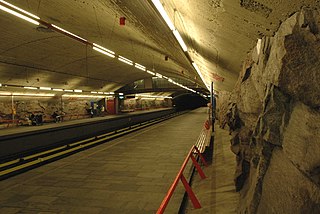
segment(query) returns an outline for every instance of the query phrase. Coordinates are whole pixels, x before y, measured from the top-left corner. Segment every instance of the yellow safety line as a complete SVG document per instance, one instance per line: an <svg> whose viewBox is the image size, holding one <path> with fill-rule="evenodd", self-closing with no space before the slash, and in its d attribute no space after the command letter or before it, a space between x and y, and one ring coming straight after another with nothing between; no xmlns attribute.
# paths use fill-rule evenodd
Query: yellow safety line
<svg viewBox="0 0 320 214"><path fill-rule="evenodd" d="M0 164L0 168L10 165L17 163L21 160L19 159L15 159L17 160L13 160L5 163Z"/></svg>
<svg viewBox="0 0 320 214"><path fill-rule="evenodd" d="M42 162L40 161L42 160L38 159L33 161L17 166L3 171L0 171L0 176L2 176L18 170L21 169L22 169L26 167L31 166L37 163Z"/></svg>
<svg viewBox="0 0 320 214"><path fill-rule="evenodd" d="M33 155L27 156L20 159L26 160L30 159L43 155L59 150L67 147L67 145L59 147L58 147L54 149L49 150L39 153L37 153Z"/></svg>
<svg viewBox="0 0 320 214"><path fill-rule="evenodd" d="M71 145L71 147L85 142L96 139L96 137L92 137L87 139L79 141L78 141L74 143L68 144L70 147Z"/></svg>

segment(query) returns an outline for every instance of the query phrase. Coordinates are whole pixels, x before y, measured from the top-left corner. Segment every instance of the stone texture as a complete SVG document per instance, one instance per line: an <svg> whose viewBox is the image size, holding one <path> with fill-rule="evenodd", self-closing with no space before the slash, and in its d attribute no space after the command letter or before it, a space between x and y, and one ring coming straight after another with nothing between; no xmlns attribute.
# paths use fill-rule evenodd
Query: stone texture
<svg viewBox="0 0 320 214"><path fill-rule="evenodd" d="M283 143L283 150L285 154L288 158L297 168L305 173L320 186L320 172L319 168L320 164L320 157L319 153L320 149L320 145L319 141L320 137L320 112L316 111L305 105L301 103L296 103L294 106L293 111L291 115L290 120L284 132Z"/></svg>
<svg viewBox="0 0 320 214"><path fill-rule="evenodd" d="M319 187L311 181L294 166L284 153L281 148L276 148L273 153L269 168L265 176L262 189L263 194L262 195L257 213L290 213L294 214L303 213L320 213L320 192Z"/></svg>
<svg viewBox="0 0 320 214"><path fill-rule="evenodd" d="M237 155L236 161L235 182L236 190L240 192L239 213L319 213L320 189L320 111L320 51L319 35L320 23L320 15L319 11L304 8L299 12L294 14L283 23L274 37L265 37L258 41L257 46L248 54L248 58L244 61L242 70L233 92L218 107L224 109L219 112L220 125L228 124L231 136L231 151Z"/></svg>

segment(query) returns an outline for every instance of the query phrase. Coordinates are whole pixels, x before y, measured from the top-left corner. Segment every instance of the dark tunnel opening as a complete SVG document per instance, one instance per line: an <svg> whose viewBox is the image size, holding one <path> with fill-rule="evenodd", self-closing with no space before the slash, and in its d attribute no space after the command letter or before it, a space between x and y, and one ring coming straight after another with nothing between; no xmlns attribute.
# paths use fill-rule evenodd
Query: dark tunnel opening
<svg viewBox="0 0 320 214"><path fill-rule="evenodd" d="M178 111L186 110L190 110L195 109L201 107L205 107L209 101L203 97L196 94L182 94L173 98L173 105L176 109Z"/></svg>

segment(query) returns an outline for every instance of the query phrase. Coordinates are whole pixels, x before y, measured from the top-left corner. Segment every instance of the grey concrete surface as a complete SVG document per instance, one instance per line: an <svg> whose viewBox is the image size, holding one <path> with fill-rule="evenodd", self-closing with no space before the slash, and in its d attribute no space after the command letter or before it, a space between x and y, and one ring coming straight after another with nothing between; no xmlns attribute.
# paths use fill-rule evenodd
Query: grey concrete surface
<svg viewBox="0 0 320 214"><path fill-rule="evenodd" d="M46 165L0 182L0 213L103 213L155 213L177 173L184 159L190 148L196 141L207 115L205 109L201 108L191 112L125 136L108 143L93 148ZM184 191L180 183L167 208L167 213L177 213L179 208Z"/></svg>

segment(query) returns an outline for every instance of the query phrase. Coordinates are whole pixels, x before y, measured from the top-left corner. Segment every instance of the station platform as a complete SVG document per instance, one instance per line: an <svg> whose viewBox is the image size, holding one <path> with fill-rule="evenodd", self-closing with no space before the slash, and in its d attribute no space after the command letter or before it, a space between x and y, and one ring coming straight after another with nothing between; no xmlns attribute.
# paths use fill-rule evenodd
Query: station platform
<svg viewBox="0 0 320 214"><path fill-rule="evenodd" d="M204 122L207 118L206 108L201 108L146 128L137 132L126 135L109 142L75 154L16 176L0 181L0 213L91 213L128 213L132 214L139 213L155 213L166 194L190 148L196 142ZM183 186L179 184L166 209L166 213L178 213L179 208L185 191ZM192 168L190 164L186 169ZM185 176L187 177L187 170Z"/></svg>
<svg viewBox="0 0 320 214"><path fill-rule="evenodd" d="M0 130L0 163L13 160L39 152L48 150L79 141L117 130L136 125L158 118L167 116L176 112L174 108L162 108L153 110L132 112L119 115L113 115L102 117L98 117L55 123L47 124L36 126L30 126L6 129L4 130Z"/></svg>
<svg viewBox="0 0 320 214"><path fill-rule="evenodd" d="M0 129L0 137L10 135L14 135L28 132L39 131L53 128L80 124L90 122L104 121L105 120L111 119L128 116L129 115L136 115L161 111L172 109L173 108L159 108L155 109L145 110L123 113L116 115L112 115L100 116L91 118L87 118L74 120L63 121L58 123L51 122L53 123L44 123L43 125L33 126L17 126L4 129Z"/></svg>

